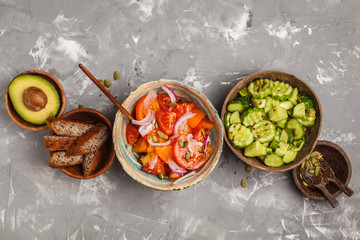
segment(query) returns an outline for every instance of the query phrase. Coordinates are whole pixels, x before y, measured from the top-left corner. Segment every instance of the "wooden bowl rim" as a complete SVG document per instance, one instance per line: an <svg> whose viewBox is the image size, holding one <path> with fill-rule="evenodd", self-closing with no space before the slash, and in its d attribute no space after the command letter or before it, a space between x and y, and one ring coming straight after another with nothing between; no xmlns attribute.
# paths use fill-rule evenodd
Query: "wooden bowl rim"
<svg viewBox="0 0 360 240"><path fill-rule="evenodd" d="M112 140L108 142L111 142L112 146L110 147L111 151L104 167L99 170L88 176L78 175L74 174L68 169L72 167L64 168L60 169L62 172L71 177L79 179L89 179L97 177L106 172L112 165L114 161L115 157L115 152ZM110 133L113 131L112 124L110 120L102 113L96 110L88 108L81 108L77 109L74 109L69 111L60 117L62 118L66 118L72 115L72 114L81 113L90 113L98 116L104 121L101 123L105 123L109 129Z"/></svg>
<svg viewBox="0 0 360 240"><path fill-rule="evenodd" d="M28 130L37 131L42 130L47 128L47 124L38 125L30 123L25 120L18 114L14 108L9 95L9 87L12 81L16 78L23 75L33 75L41 77L46 80L54 86L59 96L60 103L60 107L55 117L58 117L62 115L65 109L66 103L66 96L63 88L61 84L58 80L58 79L49 73L39 70L31 70L23 72L22 72L12 79L7 88L5 95L5 105L8 113L11 119L19 126L23 128Z"/></svg>
<svg viewBox="0 0 360 240"><path fill-rule="evenodd" d="M317 146L324 146L332 149L339 153L343 158L345 161L347 165L348 170L348 174L345 182L342 182L347 186L350 182L352 174L352 169L351 162L345 151L338 145L330 141L324 140L319 140L316 145ZM327 199L323 196L320 197L312 195L303 188L301 183L298 178L297 169L299 166L292 170L292 176L295 183L300 192L307 197L314 200L324 201ZM334 193L332 194L335 198L341 194L342 193L339 189ZM339 160L338 157L337 160Z"/></svg>
<svg viewBox="0 0 360 240"><path fill-rule="evenodd" d="M198 90L182 82L176 80L164 79L159 79L142 84L138 86L136 90L130 93L128 97L124 100L123 105L131 95L138 94L139 89L143 88L145 85L158 83L167 84L165 83L177 84L186 88L197 94L202 97L204 101L208 104L210 108L214 110L214 114L216 118L216 123L214 124L219 124L221 137L219 146L217 152L212 152L211 160L213 159L211 166L199 175L197 176L195 175L190 178L196 177L192 182L188 184L184 184L185 180L181 182L170 187L158 186L152 185L139 179L138 179L136 175L132 173L128 166L124 165L122 157L115 148L117 158L126 173L132 178L139 183L145 186L156 190L165 191L177 191L182 190L199 183L207 177L213 170L216 166L219 160L222 151L223 141L224 131L223 133L222 123L220 118L218 112L207 97L202 93ZM126 117L119 111L116 114L113 131L113 136L114 146L119 144L116 138L117 122L116 124L117 119L124 118ZM200 170L202 172L204 165Z"/></svg>
<svg viewBox="0 0 360 240"><path fill-rule="evenodd" d="M308 154L302 159L298 162L293 162L289 164L285 164L280 167L270 167L263 164L255 165L247 159L256 159L254 158L245 157L242 153L242 150L234 148L230 143L227 138L226 133L224 136L225 141L234 154L243 161L248 164L256 168L267 171L278 172L282 172L290 170L295 168L301 164L306 158L314 149L320 135L322 124L322 111L321 104L314 90L305 82L292 74L280 71L269 70L267 71L257 72L247 76L237 82L229 92L224 100L223 105L221 111L221 117L222 123L224 120L224 116L227 111L226 106L230 99L230 95L231 95L235 92L241 91L240 90L239 86L245 82L245 85L247 85L252 81L258 78L259 76L269 74L277 74L286 75L290 77L295 79L305 86L315 97L316 102L319 108L319 129L316 135L316 138L313 145L310 150ZM223 126L225 133L225 127ZM258 162L257 160L254 161Z"/></svg>

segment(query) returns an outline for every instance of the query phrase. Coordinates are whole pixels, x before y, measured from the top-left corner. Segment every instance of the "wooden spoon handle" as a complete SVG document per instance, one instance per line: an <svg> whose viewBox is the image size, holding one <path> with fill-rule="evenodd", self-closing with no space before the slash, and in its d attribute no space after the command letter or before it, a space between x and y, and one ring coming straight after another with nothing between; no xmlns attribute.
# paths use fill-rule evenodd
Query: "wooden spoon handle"
<svg viewBox="0 0 360 240"><path fill-rule="evenodd" d="M348 196L351 197L353 195L354 191L349 187L344 184L338 179L336 177L334 178L328 178L328 180L332 181L338 188Z"/></svg>
<svg viewBox="0 0 360 240"><path fill-rule="evenodd" d="M329 192L325 186L326 185L321 184L317 184L316 187L321 190L326 198L329 202L333 208L334 208L339 205L339 203Z"/></svg>
<svg viewBox="0 0 360 240"><path fill-rule="evenodd" d="M134 120L133 116L112 96L106 89L91 73L81 64L79 64L80 69L90 78L105 95L113 102L120 111L128 117L130 121Z"/></svg>

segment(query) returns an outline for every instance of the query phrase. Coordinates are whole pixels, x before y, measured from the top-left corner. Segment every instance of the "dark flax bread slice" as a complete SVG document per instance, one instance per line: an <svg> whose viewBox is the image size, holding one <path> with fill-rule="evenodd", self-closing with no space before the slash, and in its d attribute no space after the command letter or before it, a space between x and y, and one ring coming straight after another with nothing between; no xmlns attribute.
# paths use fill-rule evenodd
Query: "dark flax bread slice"
<svg viewBox="0 0 360 240"><path fill-rule="evenodd" d="M106 125L102 124L103 123L98 123L84 134L78 138L75 142L66 152L67 155L78 155L85 154L96 151L96 150L100 148L103 143L110 137L110 133L109 130Z"/></svg>
<svg viewBox="0 0 360 240"><path fill-rule="evenodd" d="M66 150L74 143L77 138L78 137L74 137L60 136L52 135L50 136L44 136L45 148L51 151L61 151Z"/></svg>
<svg viewBox="0 0 360 240"><path fill-rule="evenodd" d="M84 157L82 163L83 170L83 174L85 177L90 175L95 172L96 169L100 163L102 154L101 148L99 148L96 152L92 152L84 155Z"/></svg>
<svg viewBox="0 0 360 240"><path fill-rule="evenodd" d="M46 123L50 130L56 134L56 135L74 137L78 137L84 134L90 129L94 126L94 124L65 119L57 118L52 118L52 117L47 119Z"/></svg>
<svg viewBox="0 0 360 240"><path fill-rule="evenodd" d="M82 155L72 156L66 156L65 151L58 151L60 152L55 152L53 153L49 162L49 166L53 168L59 168L71 166L75 165L80 164L82 163L83 157Z"/></svg>

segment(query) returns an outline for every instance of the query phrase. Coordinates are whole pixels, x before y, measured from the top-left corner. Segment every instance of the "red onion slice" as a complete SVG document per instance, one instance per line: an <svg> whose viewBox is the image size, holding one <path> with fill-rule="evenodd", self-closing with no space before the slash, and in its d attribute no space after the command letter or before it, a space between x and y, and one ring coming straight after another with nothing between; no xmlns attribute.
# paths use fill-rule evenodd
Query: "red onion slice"
<svg viewBox="0 0 360 240"><path fill-rule="evenodd" d="M197 114L187 111L187 113L186 113L178 119L179 120L175 123L174 130L174 134L178 134L178 130L181 128L179 127L183 125L182 124L187 122L187 120L195 116Z"/></svg>
<svg viewBox="0 0 360 240"><path fill-rule="evenodd" d="M152 169L150 170L154 169L155 166L158 159L158 156L156 156L150 160L149 165L149 169Z"/></svg>
<svg viewBox="0 0 360 240"><path fill-rule="evenodd" d="M145 125L141 126L138 130L141 135L141 136L145 137L143 136L147 135L151 130L155 129L155 125L152 123L148 124L150 125Z"/></svg>
<svg viewBox="0 0 360 240"><path fill-rule="evenodd" d="M205 135L205 137L203 143L203 150L205 157L207 155L206 148L207 144L209 140L209 135Z"/></svg>
<svg viewBox="0 0 360 240"><path fill-rule="evenodd" d="M192 176L196 174L196 171L195 170L187 174L182 177L181 177L172 183L172 185L173 185L179 182Z"/></svg>
<svg viewBox="0 0 360 240"><path fill-rule="evenodd" d="M155 116L155 111L151 110L148 110L148 113L146 117L140 121L136 120L132 120L132 124L139 125L149 125L153 120Z"/></svg>
<svg viewBox="0 0 360 240"><path fill-rule="evenodd" d="M168 164L172 172L178 175L182 175L187 173L187 170L186 169L179 166L173 161L169 159L168 162Z"/></svg>
<svg viewBox="0 0 360 240"><path fill-rule="evenodd" d="M155 91L151 90L150 90L146 96L143 104L143 109L148 109L150 106L154 101L157 97L157 93Z"/></svg>
<svg viewBox="0 0 360 240"><path fill-rule="evenodd" d="M151 140L153 139L149 139L147 140L150 145L155 146L167 146L171 144L171 140L169 140L163 143L156 143Z"/></svg>
<svg viewBox="0 0 360 240"><path fill-rule="evenodd" d="M192 154L194 151L192 148L191 144L193 140L193 135L192 134L188 134L187 137L188 145L188 149Z"/></svg>
<svg viewBox="0 0 360 240"><path fill-rule="evenodd" d="M163 85L162 88L169 96L171 100L171 102L172 102L176 103L177 101L177 97L173 91L173 90L168 87L169 86Z"/></svg>

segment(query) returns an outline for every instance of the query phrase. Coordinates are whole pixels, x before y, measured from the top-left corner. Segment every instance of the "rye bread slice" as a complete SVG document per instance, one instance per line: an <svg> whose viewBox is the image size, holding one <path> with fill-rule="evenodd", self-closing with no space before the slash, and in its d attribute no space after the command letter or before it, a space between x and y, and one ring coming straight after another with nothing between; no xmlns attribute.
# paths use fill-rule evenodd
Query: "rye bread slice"
<svg viewBox="0 0 360 240"><path fill-rule="evenodd" d="M82 163L83 171L83 175L86 177L94 173L96 169L100 163L101 162L102 152L101 148L100 147L97 151L86 154L84 156Z"/></svg>
<svg viewBox="0 0 360 240"><path fill-rule="evenodd" d="M84 134L78 138L75 142L66 152L66 154L70 156L75 155L81 155L89 153L98 150L105 141L110 137L110 133L108 127L102 123L98 123Z"/></svg>
<svg viewBox="0 0 360 240"><path fill-rule="evenodd" d="M44 136L45 148L51 151L62 151L66 150L71 147L77 138L78 137L72 137L62 136L53 135L49 136Z"/></svg>
<svg viewBox="0 0 360 240"><path fill-rule="evenodd" d="M59 118L55 118L51 117L46 120L46 123L50 130L56 134L56 135L74 137L78 137L84 134L90 129L94 126L94 124L78 121Z"/></svg>
<svg viewBox="0 0 360 240"><path fill-rule="evenodd" d="M53 168L60 168L77 165L77 164L81 164L83 160L83 155L71 156L66 156L65 151L59 151L53 153L49 162L49 166Z"/></svg>

